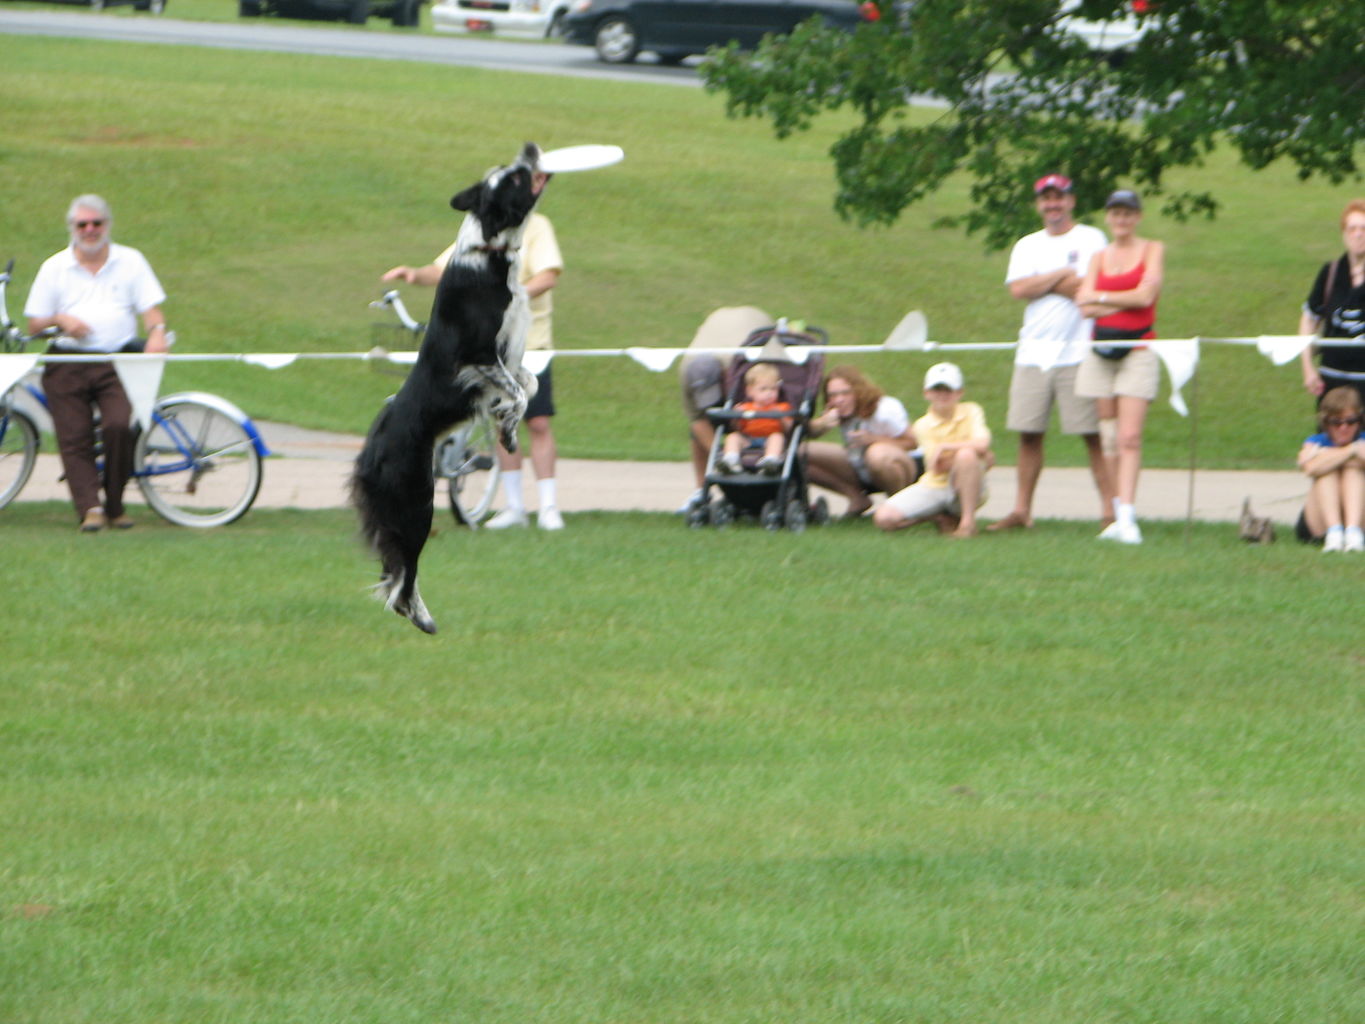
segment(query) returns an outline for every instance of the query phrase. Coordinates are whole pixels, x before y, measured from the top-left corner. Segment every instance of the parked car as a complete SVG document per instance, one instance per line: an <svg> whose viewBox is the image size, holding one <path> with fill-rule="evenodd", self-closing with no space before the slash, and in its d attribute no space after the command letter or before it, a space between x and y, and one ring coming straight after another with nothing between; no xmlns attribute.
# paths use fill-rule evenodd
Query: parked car
<svg viewBox="0 0 1365 1024"><path fill-rule="evenodd" d="M537 39L562 35L563 20L571 4L571 0L440 0L432 6L432 25L438 31Z"/></svg>
<svg viewBox="0 0 1365 1024"><path fill-rule="evenodd" d="M343 20L356 24L363 24L370 16L390 18L396 27L414 27L419 25L421 0L239 0L239 17L252 17L266 15L309 20Z"/></svg>
<svg viewBox="0 0 1365 1024"><path fill-rule="evenodd" d="M99 11L110 7L131 5L136 11L145 11L159 15L164 11L166 0L54 0L54 2L77 5L87 7L93 11Z"/></svg>
<svg viewBox="0 0 1365 1024"><path fill-rule="evenodd" d="M786 34L814 15L829 25L851 30L872 15L853 0L574 0L563 26L567 42L595 47L599 59L608 63L629 63L643 50L654 52L663 63L676 63L691 55L703 53L708 47L735 41L745 49L753 49L766 34Z"/></svg>
<svg viewBox="0 0 1365 1024"><path fill-rule="evenodd" d="M1104 55L1113 60L1120 60L1146 32L1148 27L1138 16L1150 10L1150 0L1133 0L1129 5L1131 14L1122 18L1104 22L1091 21L1071 16L1068 12L1075 10L1079 5L1080 0L1067 0L1062 6L1063 16L1058 23L1065 32L1082 40L1093 53Z"/></svg>

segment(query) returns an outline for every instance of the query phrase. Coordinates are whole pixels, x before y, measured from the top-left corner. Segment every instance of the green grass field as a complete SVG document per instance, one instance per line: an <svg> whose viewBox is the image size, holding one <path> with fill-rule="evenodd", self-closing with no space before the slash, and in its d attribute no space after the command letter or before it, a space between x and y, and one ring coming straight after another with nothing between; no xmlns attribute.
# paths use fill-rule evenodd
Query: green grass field
<svg viewBox="0 0 1365 1024"><path fill-rule="evenodd" d="M0 74L6 128L0 147L0 254L19 260L11 307L17 310L40 260L63 244L62 215L72 195L94 188L115 203L119 238L148 252L169 290L168 313L186 351L361 351L373 344L370 301L380 293L379 273L396 263L429 260L447 244L456 226L446 198L531 137L550 147L589 141L619 142L629 155L616 169L557 179L544 203L559 231L569 267L556 294L556 335L561 348L684 345L711 308L744 302L822 325L836 344L876 344L911 307L925 311L936 342L1010 341L1021 312L1002 287L1006 256L932 223L966 207L967 183L959 180L889 230L858 230L834 217L828 149L839 125L823 122L809 135L779 143L759 123L727 121L720 98L692 89L388 62L12 36ZM1286 169L1245 172L1220 153L1195 174L1225 202L1219 221L1176 224L1151 215L1149 232L1168 241L1170 266L1160 325L1167 336L1239 336L1293 331L1314 268L1340 247L1335 222L1349 191L1298 183ZM557 364L558 435L565 454L584 457L685 458L674 378L619 359L566 359ZM1277 368L1250 350L1207 347L1199 384L1199 460L1205 467L1287 467L1310 423L1295 367ZM394 381L353 364L311 363L276 372L219 364L172 368L166 384L224 393L257 417L350 431L362 431ZM998 425L1004 414L1009 358L996 352L961 357L971 391ZM1192 424L1171 412L1162 399L1146 432L1152 465L1187 465ZM918 408L920 379L933 354L858 359L890 391ZM231 3L185 0L172 14L229 18ZM1080 446L1058 444L1049 459L1075 464ZM413 308L424 311L430 296L410 289Z"/></svg>
<svg viewBox="0 0 1365 1024"><path fill-rule="evenodd" d="M146 517L131 534L76 536L65 503L12 505L3 515L0 572L14 609L0 655L0 1020L7 1024L432 1024L950 1024L1241 1024L1360 1021L1365 878L1360 637L1344 607L1359 568L1291 543L1251 549L1224 526L1148 523L1142 549L1101 548L1080 522L968 545L842 526L795 535L689 530L666 515L581 514L563 535L440 532L423 559L423 592L443 632L430 639L365 597L374 572L346 512L258 511L224 531L182 531ZM570 261L556 315L561 346L682 345L711 307L744 301L826 325L837 344L878 342L908 308L923 308L939 341L1008 340L1019 318L1001 287L1005 256L928 225L966 202L961 182L891 231L858 232L830 214L829 127L785 144L720 116L720 101L697 91L346 60L8 37L1 73L0 240L19 261L15 311L39 260L62 244L61 216L71 196L94 187L115 202L119 238L147 250L173 297L166 307L187 351L363 351L381 269L435 255L455 228L445 198L529 136L547 145L618 141L630 155L618 169L558 180L547 202ZM1216 224L1151 224L1172 247L1162 326L1172 335L1291 331L1312 269L1334 251L1341 192L1212 162L1227 210ZM1245 351L1209 350L1199 388L1201 466L1286 466L1307 426L1295 375ZM673 380L615 360L562 361L560 448L574 456L684 456ZM351 366L313 364L276 372L229 366L173 368L166 385L225 393L258 417L359 431L395 381ZM1150 460L1185 465L1191 426L1163 408L1151 420ZM999 421L1008 366L986 355L961 359L975 394ZM859 360L913 406L927 356ZM198 14L210 0L175 0L171 14Z"/></svg>
<svg viewBox="0 0 1365 1024"><path fill-rule="evenodd" d="M796 537L753 529L692 532L668 515L582 514L565 535L440 533L424 559L424 591L443 632L429 639L363 596L372 572L345 513L258 512L228 530L195 533L151 522L127 535L75 536L64 505L7 509L0 572L16 599L0 676L0 1019L10 1024L282 1023L287 1022L860 1022L1346 1022L1359 1020L1364 884L1360 643L1338 613L1359 572L1290 544L1248 549L1225 527L1151 525L1143 549L1098 548L1083 524L971 545L837 526Z"/></svg>

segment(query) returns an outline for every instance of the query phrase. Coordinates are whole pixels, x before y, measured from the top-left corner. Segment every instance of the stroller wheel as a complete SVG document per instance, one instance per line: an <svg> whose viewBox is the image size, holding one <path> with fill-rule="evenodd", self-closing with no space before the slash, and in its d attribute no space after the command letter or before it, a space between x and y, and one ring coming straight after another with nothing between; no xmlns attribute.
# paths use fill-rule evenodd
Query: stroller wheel
<svg viewBox="0 0 1365 1024"><path fill-rule="evenodd" d="M710 506L709 517L711 524L719 528L725 528L735 520L735 509L733 505L728 499L718 498Z"/></svg>
<svg viewBox="0 0 1365 1024"><path fill-rule="evenodd" d="M688 526L694 529L704 527L708 522L710 518L709 506L703 501L699 501L692 504L686 512L686 521Z"/></svg>
<svg viewBox="0 0 1365 1024"><path fill-rule="evenodd" d="M831 519L827 500L822 496L812 503L809 513L809 521L816 526L823 526L828 525Z"/></svg>
<svg viewBox="0 0 1365 1024"><path fill-rule="evenodd" d="M776 531L782 529L784 516L781 508L773 499L764 503L760 512L760 521L763 527L770 531Z"/></svg>
<svg viewBox="0 0 1365 1024"><path fill-rule="evenodd" d="M808 516L805 504L800 499L791 499L787 505L785 524L787 529L795 533L805 532L808 521Z"/></svg>

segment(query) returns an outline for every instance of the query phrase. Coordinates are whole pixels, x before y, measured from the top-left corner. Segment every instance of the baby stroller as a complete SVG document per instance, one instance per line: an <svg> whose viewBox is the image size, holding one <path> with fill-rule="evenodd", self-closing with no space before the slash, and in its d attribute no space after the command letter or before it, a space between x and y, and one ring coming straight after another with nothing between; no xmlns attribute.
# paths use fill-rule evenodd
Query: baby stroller
<svg viewBox="0 0 1365 1024"><path fill-rule="evenodd" d="M736 354L724 372L722 406L705 410L717 432L707 460L704 488L686 511L686 520L694 529L708 524L723 528L739 518L755 519L771 532L785 527L799 533L809 524L823 525L829 521L828 505L823 497L811 504L803 446L823 378L824 354L811 351L803 363L797 363L783 350L789 346L826 346L829 338L822 329L808 326L796 331L783 320L776 325L753 331L742 344L747 351ZM741 455L741 472L722 471L720 463L725 435L736 426L739 419L756 415L736 408L745 398L744 372L757 363L774 364L781 377L779 399L791 407L779 417L790 422L782 464L775 476L757 470L758 452L749 450ZM717 487L721 493L713 498L711 488Z"/></svg>

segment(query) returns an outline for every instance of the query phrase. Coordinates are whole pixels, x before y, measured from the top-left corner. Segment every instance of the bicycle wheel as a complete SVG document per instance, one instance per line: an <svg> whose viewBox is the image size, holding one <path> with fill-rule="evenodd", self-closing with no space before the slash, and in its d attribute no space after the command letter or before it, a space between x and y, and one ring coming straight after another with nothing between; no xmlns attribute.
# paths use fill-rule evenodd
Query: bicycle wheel
<svg viewBox="0 0 1365 1024"><path fill-rule="evenodd" d="M262 477L262 459L244 425L218 408L182 397L157 404L150 428L140 433L134 453L134 475L148 504L165 519L177 525L204 528L229 524L244 515L257 497Z"/></svg>
<svg viewBox="0 0 1365 1024"><path fill-rule="evenodd" d="M475 528L487 517L496 494L500 471L497 455L497 433L489 419L481 417L451 433L437 445L435 475L445 478L448 484L451 512L458 523Z"/></svg>
<svg viewBox="0 0 1365 1024"><path fill-rule="evenodd" d="M0 508L7 506L19 493L28 481L36 462L39 445L39 436L35 425L28 415L5 405L0 405Z"/></svg>

